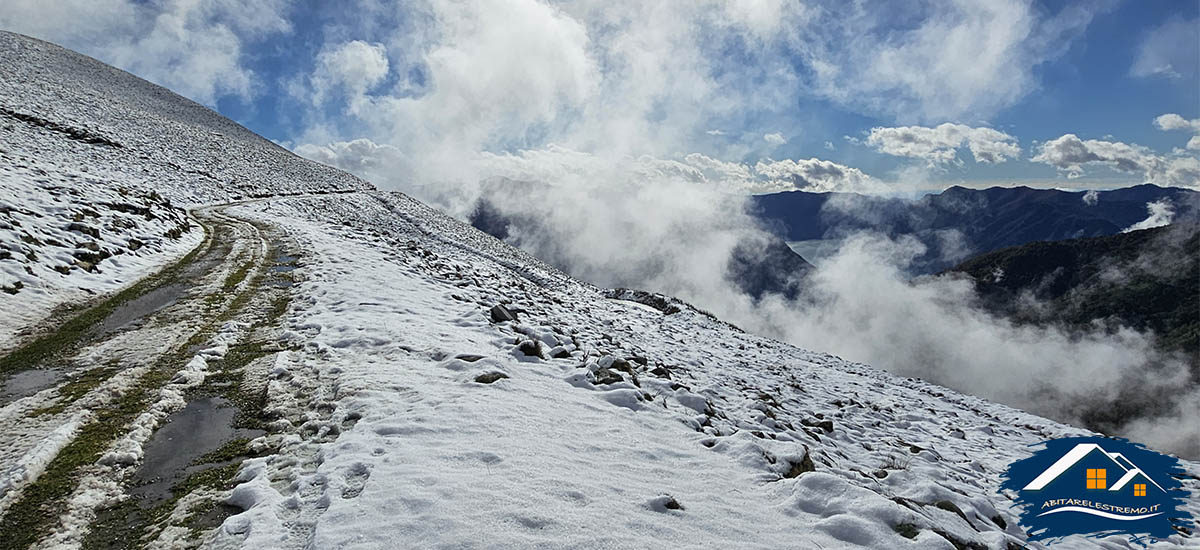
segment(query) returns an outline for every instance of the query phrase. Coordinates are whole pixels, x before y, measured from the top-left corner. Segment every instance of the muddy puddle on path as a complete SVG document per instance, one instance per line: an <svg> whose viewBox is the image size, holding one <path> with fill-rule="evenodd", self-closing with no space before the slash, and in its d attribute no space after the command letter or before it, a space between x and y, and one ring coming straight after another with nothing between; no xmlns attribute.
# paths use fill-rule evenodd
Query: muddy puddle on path
<svg viewBox="0 0 1200 550"><path fill-rule="evenodd" d="M213 396L191 399L185 407L169 416L165 424L158 429L144 447L144 459L133 479L134 485L130 492L141 508L152 508L172 497L171 488L193 474L224 462L209 462L198 464L199 459L219 449L227 443L236 439L253 439L265 433L261 430L238 428L233 427L239 410L224 398Z"/></svg>
<svg viewBox="0 0 1200 550"><path fill-rule="evenodd" d="M143 318L176 303L190 286L183 283L171 283L156 288L119 306L107 317L92 329L92 335L103 335L118 331Z"/></svg>
<svg viewBox="0 0 1200 550"><path fill-rule="evenodd" d="M214 269L223 264L231 251L229 244L225 241L216 240L214 245L193 261L187 265L167 283L157 287L119 306L102 321L93 327L90 333L91 337L107 336L137 323L149 316L179 302L193 287L195 282ZM217 226L215 239L229 236L229 229L223 226Z"/></svg>
<svg viewBox="0 0 1200 550"><path fill-rule="evenodd" d="M67 372L63 369L31 369L14 373L5 378L0 383L0 408L26 396L34 394L54 386Z"/></svg>
<svg viewBox="0 0 1200 550"><path fill-rule="evenodd" d="M291 273L298 268L298 257L284 252L273 258L271 266L268 268L268 272L274 276L269 278L266 283L271 286L280 287L291 287L295 285Z"/></svg>

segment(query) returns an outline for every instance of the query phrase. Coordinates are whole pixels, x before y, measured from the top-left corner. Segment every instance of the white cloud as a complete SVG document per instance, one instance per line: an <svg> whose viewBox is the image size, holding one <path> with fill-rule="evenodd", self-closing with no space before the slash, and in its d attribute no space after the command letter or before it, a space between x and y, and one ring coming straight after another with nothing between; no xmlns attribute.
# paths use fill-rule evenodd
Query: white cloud
<svg viewBox="0 0 1200 550"><path fill-rule="evenodd" d="M257 76L243 64L243 44L256 42L275 34L290 32L291 27L285 16L289 5L283 0L268 0L246 4L224 0L167 0L160 2L143 2L132 0L71 0L60 2L44 2L36 0L9 0L0 11L0 27L55 42L83 52L200 102L213 105L219 97L230 96L248 100L256 94Z"/></svg>
<svg viewBox="0 0 1200 550"><path fill-rule="evenodd" d="M787 143L787 139L779 132L769 133L763 136L764 141L773 146L779 146Z"/></svg>
<svg viewBox="0 0 1200 550"><path fill-rule="evenodd" d="M897 127L893 128L877 127L872 129L866 141L868 145L885 154L923 159L932 164L948 163L956 159L958 149L964 146L968 147L977 162L988 163L1000 163L1020 155L1020 148L1015 137L991 128L974 128L960 124L944 123L934 128L917 126Z"/></svg>
<svg viewBox="0 0 1200 550"><path fill-rule="evenodd" d="M711 129L704 132L708 135L715 136L723 136L727 133L719 129Z"/></svg>
<svg viewBox="0 0 1200 550"><path fill-rule="evenodd" d="M380 171L394 165L403 160L403 153L395 147L385 144L377 144L368 139L362 138L345 142L335 142L325 145L303 144L295 148L294 152L299 155L349 172L368 180L377 181L383 179Z"/></svg>
<svg viewBox="0 0 1200 550"><path fill-rule="evenodd" d="M1187 150L1196 151L1200 151L1200 118L1196 119L1187 119L1175 113L1168 113L1159 116L1154 119L1155 126L1161 130L1165 131L1180 130L1187 131L1194 134L1189 140L1185 146Z"/></svg>
<svg viewBox="0 0 1200 550"><path fill-rule="evenodd" d="M1176 79L1184 85L1194 86L1197 73L1197 67L1200 63L1200 48L1195 47L1200 41L1200 19L1187 20L1177 17L1148 32L1139 47L1137 56L1129 71L1131 75L1139 77L1164 77Z"/></svg>
<svg viewBox="0 0 1200 550"><path fill-rule="evenodd" d="M1093 206L1097 204L1099 200L1099 193L1095 190L1089 190L1082 196L1082 201L1088 206Z"/></svg>
<svg viewBox="0 0 1200 550"><path fill-rule="evenodd" d="M1179 130L1183 130L1195 133L1200 133L1200 118L1188 120L1180 115L1173 113L1168 113L1159 116L1154 119L1154 123L1157 128L1164 131Z"/></svg>
<svg viewBox="0 0 1200 550"><path fill-rule="evenodd" d="M1142 175L1146 181L1165 186L1200 187L1200 160L1190 157L1178 155L1165 156L1157 154L1143 146L1103 140L1082 140L1073 134L1066 134L1058 138L1043 143L1038 154L1031 160L1051 165L1071 178L1082 176L1084 165L1102 165L1121 173Z"/></svg>
<svg viewBox="0 0 1200 550"><path fill-rule="evenodd" d="M755 172L766 178L766 184L762 189L775 191L798 190L817 192L839 191L856 192L876 192L884 188L883 184L856 168L846 166L825 160L812 158L805 160L794 160L786 159L778 161L768 160L758 162L755 166Z"/></svg>
<svg viewBox="0 0 1200 550"><path fill-rule="evenodd" d="M355 40L336 45L327 45L317 56L317 68L313 76L314 102L319 103L332 89L342 88L353 97L360 96L383 81L388 74L389 66L386 48L381 44L372 44L359 40Z"/></svg>
<svg viewBox="0 0 1200 550"><path fill-rule="evenodd" d="M1169 199L1164 198L1157 201L1147 203L1148 218L1122 230L1123 233L1140 230L1164 226L1170 224L1174 217L1174 208Z"/></svg>
<svg viewBox="0 0 1200 550"><path fill-rule="evenodd" d="M824 148L827 150L831 150L829 151L835 150L835 148L834 144L830 141L825 141L824 144Z"/></svg>

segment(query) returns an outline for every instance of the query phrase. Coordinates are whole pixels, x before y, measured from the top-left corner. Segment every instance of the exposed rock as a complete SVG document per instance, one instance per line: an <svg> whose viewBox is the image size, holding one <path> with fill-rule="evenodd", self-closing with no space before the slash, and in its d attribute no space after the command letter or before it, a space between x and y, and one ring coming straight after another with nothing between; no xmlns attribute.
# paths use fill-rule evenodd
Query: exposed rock
<svg viewBox="0 0 1200 550"><path fill-rule="evenodd" d="M801 423L806 426L819 428L823 430L827 433L832 433L834 429L833 422L830 420L801 419Z"/></svg>
<svg viewBox="0 0 1200 550"><path fill-rule="evenodd" d="M491 320L496 323L510 321L518 321L517 314L502 304L496 304L490 311Z"/></svg>
<svg viewBox="0 0 1200 550"><path fill-rule="evenodd" d="M615 372L607 368L601 367L595 373L595 384L602 385L608 385L623 382L625 379Z"/></svg>
<svg viewBox="0 0 1200 550"><path fill-rule="evenodd" d="M804 473L815 471L815 466L811 458L810 453L806 452L803 458L797 462L790 462L790 469L784 474L784 478L794 478L799 476Z"/></svg>
<svg viewBox="0 0 1200 550"><path fill-rule="evenodd" d="M100 235L99 229L87 225L82 223L74 222L67 225L67 230L81 233L98 239Z"/></svg>
<svg viewBox="0 0 1200 550"><path fill-rule="evenodd" d="M518 348L521 352L527 356L537 357L541 358L543 356L540 343L533 340L526 340L521 342Z"/></svg>
<svg viewBox="0 0 1200 550"><path fill-rule="evenodd" d="M499 372L488 372L477 376L474 380L479 383L490 384L502 379L509 378L506 374Z"/></svg>

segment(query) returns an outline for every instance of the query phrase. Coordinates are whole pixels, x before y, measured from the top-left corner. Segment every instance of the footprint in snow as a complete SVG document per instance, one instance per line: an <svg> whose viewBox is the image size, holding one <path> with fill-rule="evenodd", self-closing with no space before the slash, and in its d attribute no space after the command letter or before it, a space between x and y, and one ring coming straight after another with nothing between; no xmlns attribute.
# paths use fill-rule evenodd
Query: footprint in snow
<svg viewBox="0 0 1200 550"><path fill-rule="evenodd" d="M350 499L355 498L361 494L370 475L371 468L368 464L361 462L356 462L348 468L343 480L343 485L341 493L343 499Z"/></svg>

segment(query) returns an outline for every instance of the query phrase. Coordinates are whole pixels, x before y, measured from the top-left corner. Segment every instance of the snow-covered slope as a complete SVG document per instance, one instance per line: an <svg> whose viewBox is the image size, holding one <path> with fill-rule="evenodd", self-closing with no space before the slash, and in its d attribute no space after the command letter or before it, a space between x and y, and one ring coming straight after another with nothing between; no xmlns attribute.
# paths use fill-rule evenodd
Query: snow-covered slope
<svg viewBox="0 0 1200 550"><path fill-rule="evenodd" d="M34 39L0 30L0 190L0 285L5 291L5 315L0 321L0 350L12 346L19 331L46 317L54 307L116 290L183 255L200 241L201 234L179 207L272 195L370 190L370 185L351 175L299 157L202 106L134 76L77 53Z"/></svg>
<svg viewBox="0 0 1200 550"><path fill-rule="evenodd" d="M690 547L741 548L1015 548L1024 543L1009 496L997 492L1003 470L1045 438L1084 434L1079 430L929 384L745 333L681 302L644 293L605 291L572 280L528 256L399 194L289 199L243 205L230 212L284 226L308 251L287 338L295 349L277 358L276 377L326 414L304 417L299 438L277 434L282 451L245 466L232 501L250 510L227 521L216 539L220 546L319 547L583 547L610 548ZM489 310L498 303L521 312L518 321L494 322ZM1059 547L1088 547L1099 542L1079 538ZM1118 536L1102 544L1123 547Z"/></svg>
<svg viewBox="0 0 1200 550"><path fill-rule="evenodd" d="M1084 432L1013 409L746 333L670 297L592 287L402 194L376 192L351 176L302 160L191 102L84 57L23 37L0 33L0 104L3 108L0 183L6 191L5 273L25 272L16 253L22 231L40 240L80 239L70 222L101 228L96 246L115 248L142 234L151 243L95 263L104 279L78 264L59 282L45 282L44 267L34 266L47 298L33 301L25 291L0 295L6 330L18 330L31 320L8 312L74 300L71 289L112 290L186 252L199 238L197 230L159 236L180 214L173 205L239 201L220 210L286 236L298 257L289 307L259 370L268 432L248 445L269 454L243 462L234 488L222 494L239 511L210 532L163 529L149 546L207 545L218 548L676 548L1020 548L1025 541L1009 496L998 491L1002 470L1044 439ZM92 472L106 498L72 493L73 519L90 517L124 488L112 472L137 464L107 465ZM1128 547L1121 538L1068 540L1054 548ZM78 522L50 539L65 548L80 545ZM154 213L153 219L124 207L102 211L92 203L125 202ZM1200 491L1200 465L1188 462L1189 490ZM1200 498L1191 497L1187 508L1200 516Z"/></svg>

